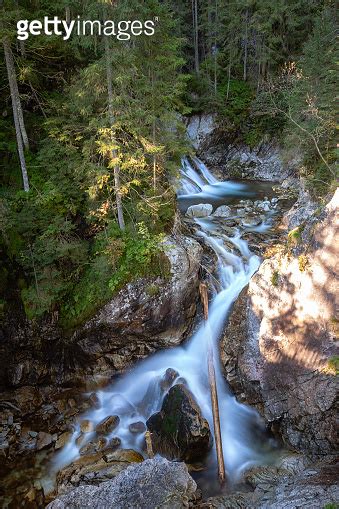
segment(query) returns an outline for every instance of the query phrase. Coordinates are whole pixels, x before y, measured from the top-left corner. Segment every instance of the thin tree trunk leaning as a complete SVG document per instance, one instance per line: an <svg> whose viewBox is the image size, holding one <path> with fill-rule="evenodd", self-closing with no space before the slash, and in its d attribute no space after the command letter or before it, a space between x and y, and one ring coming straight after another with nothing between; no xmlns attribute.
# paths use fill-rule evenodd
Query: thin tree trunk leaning
<svg viewBox="0 0 339 509"><path fill-rule="evenodd" d="M105 45L106 67L107 82L108 100L108 105L109 119L111 126L112 130L114 125L113 100L113 95L112 80L113 80L111 63L110 58L110 53L109 42L108 37L105 37ZM113 168L114 178L114 184L116 200L117 211L118 217L118 223L121 230L125 230L125 225L122 206L122 202L120 188L120 169L118 165L114 163L114 170ZM115 159L117 155L115 148L112 151L112 158ZM113 135L112 133L112 140L114 143Z"/></svg>
<svg viewBox="0 0 339 509"><path fill-rule="evenodd" d="M9 40L6 37L3 42L4 49L5 53L6 64L9 82L11 92L12 102L15 102L20 129L22 139L24 147L27 151L29 148L29 143L24 121L19 92L17 82L14 63L13 56Z"/></svg>
<svg viewBox="0 0 339 509"><path fill-rule="evenodd" d="M217 388L213 355L213 347L211 343L211 336L209 332L208 357L208 375L211 394L212 410L213 416L214 434L215 438L219 480L221 485L225 484L226 477L223 453L222 439L220 425L220 419ZM208 296L206 283L201 283L199 287L200 294L204 312L204 318L206 322L206 326L209 327L208 320Z"/></svg>
<svg viewBox="0 0 339 509"><path fill-rule="evenodd" d="M4 39L3 42L5 57L7 71L10 89L13 113L16 135L18 152L21 168L23 181L24 191L28 192L30 188L24 151L24 146L27 142L27 149L28 147L28 140L26 130L22 129L23 123L23 117L20 100L17 84L13 58L10 45L8 39ZM22 119L20 124L20 114Z"/></svg>

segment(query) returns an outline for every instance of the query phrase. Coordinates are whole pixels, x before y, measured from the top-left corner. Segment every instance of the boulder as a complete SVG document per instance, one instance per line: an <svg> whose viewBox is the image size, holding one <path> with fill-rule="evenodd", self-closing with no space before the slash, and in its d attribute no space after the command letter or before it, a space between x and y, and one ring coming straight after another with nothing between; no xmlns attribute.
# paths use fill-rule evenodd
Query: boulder
<svg viewBox="0 0 339 509"><path fill-rule="evenodd" d="M212 214L213 208L211 204L206 203L202 203L202 204L193 205L188 208L186 212L186 216L191 217L201 218L210 216Z"/></svg>
<svg viewBox="0 0 339 509"><path fill-rule="evenodd" d="M98 486L81 486L59 497L48 505L46 509L82 509L86 508L97 509L127 508L140 509L183 509L195 498L196 484L190 476L184 463L172 463L163 458L155 458L144 461L142 464L129 467L118 475L115 479L103 483Z"/></svg>
<svg viewBox="0 0 339 509"><path fill-rule="evenodd" d="M79 458L58 472L56 480L57 484L57 494L63 494L69 491L73 488L84 484L97 485L104 481L111 479L118 475L121 471L125 469L132 463L139 463L143 461L142 455L130 449L120 449L108 448L103 451L84 455Z"/></svg>
<svg viewBox="0 0 339 509"><path fill-rule="evenodd" d="M171 459L178 459L190 462L200 459L209 451L212 442L212 438L207 420L202 416L201 411L188 388L185 385L179 384L172 387L164 399L162 406L161 411L151 416L147 422L147 427L152 434L152 440L154 451L158 452Z"/></svg>
<svg viewBox="0 0 339 509"><path fill-rule="evenodd" d="M145 432L146 430L146 425L141 421L136 421L138 422L131 423L129 426L129 431L134 434L140 434Z"/></svg>
<svg viewBox="0 0 339 509"><path fill-rule="evenodd" d="M225 205L222 205L217 208L213 214L214 217L230 217L232 214L232 210L229 206Z"/></svg>
<svg viewBox="0 0 339 509"><path fill-rule="evenodd" d="M112 432L119 424L120 420L118 416L116 415L110 415L112 416L108 416L105 418L99 423L97 425L95 429L98 434L108 434Z"/></svg>

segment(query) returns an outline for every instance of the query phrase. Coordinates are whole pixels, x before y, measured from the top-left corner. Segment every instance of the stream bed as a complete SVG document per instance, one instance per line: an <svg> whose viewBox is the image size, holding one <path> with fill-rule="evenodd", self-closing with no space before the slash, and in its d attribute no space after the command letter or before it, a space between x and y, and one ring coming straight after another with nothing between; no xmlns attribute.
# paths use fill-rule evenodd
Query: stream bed
<svg viewBox="0 0 339 509"><path fill-rule="evenodd" d="M164 399L169 389L177 384L184 384L193 396L203 416L207 421L213 438L213 423L207 365L208 346L212 344L219 401L220 421L227 480L226 490L239 489L243 472L252 466L274 463L280 452L279 444L267 431L264 423L257 411L237 401L225 380L219 354L219 342L232 306L239 294L259 267L261 262L260 254L266 244L272 243L282 212L282 205L275 195L274 183L243 181L218 181L198 158L183 159L178 197L178 206L184 222L194 238L203 246L206 261L202 270L203 278L209 287L209 317L207 323L197 314L193 331L183 344L177 347L160 351L141 362L110 385L84 395L85 404L83 413L70 392L66 397L66 406L70 407L65 414L65 421L71 423L69 432L63 433L62 448L60 436L55 444L60 443L56 452L44 448L21 461L13 464L11 473L7 474L6 483L9 492L19 485L39 485L35 493L53 491L56 473L77 460L86 461L86 457L94 452L93 446L103 439L97 428L102 422L114 422L114 426L104 429L105 442L121 450L135 451L141 457L146 457L145 434L148 419L161 410ZM215 443L212 439L212 449L201 460L189 466L191 473L206 497L220 492L217 474ZM208 213L194 210L194 206L207 206L212 206ZM44 507L38 501L31 507ZM4 507L20 507L14 503ZM34 423L34 415L29 419ZM60 408L65 406L60 401Z"/></svg>
<svg viewBox="0 0 339 509"><path fill-rule="evenodd" d="M58 470L78 458L87 445L96 440L96 426L111 416L118 416L118 424L107 436L108 440L118 440L120 447L137 451L144 455L146 422L154 414L160 411L166 391L162 389L161 381L169 368L178 374L171 384L184 381L198 404L213 433L213 424L207 368L207 352L209 342L213 346L220 411L220 421L227 478L232 483L238 482L244 470L252 466L273 461L276 445L266 433L264 424L256 411L245 405L238 403L225 382L220 364L218 343L232 305L260 264L260 258L251 251L251 246L242 238L242 234L249 231L269 234L276 210L269 200L272 195L272 185L260 183L254 185L248 182L219 182L196 157L192 166L188 159L183 160L181 187L178 193L179 207L183 213L193 204L210 203L215 210L221 205L237 205L238 207L226 217L210 216L190 219L190 225L197 239L214 252L216 260L215 269L210 274L211 301L208 322L201 321L190 338L182 346L159 352L142 362L111 386L96 393L97 405L82 415L68 443L53 461L53 469ZM233 226L233 235L228 235L222 230L226 223L237 224L233 221L237 216L242 215L242 225L246 223L241 200L257 200L259 206L264 198L260 217L248 226ZM216 477L215 444L206 460L204 474L198 474L197 478L210 480ZM91 422L91 428L84 433L81 422ZM137 423L141 432L130 431ZM215 490L209 488L207 483L207 493Z"/></svg>

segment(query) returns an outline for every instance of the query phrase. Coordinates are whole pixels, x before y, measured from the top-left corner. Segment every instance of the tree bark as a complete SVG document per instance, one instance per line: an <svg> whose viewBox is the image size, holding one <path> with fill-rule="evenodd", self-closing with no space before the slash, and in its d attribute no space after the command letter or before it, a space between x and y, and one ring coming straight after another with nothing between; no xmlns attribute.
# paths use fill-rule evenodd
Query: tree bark
<svg viewBox="0 0 339 509"><path fill-rule="evenodd" d="M217 0L215 0L215 23L214 52L214 89L215 97L217 94L217 55L218 29L218 4Z"/></svg>
<svg viewBox="0 0 339 509"><path fill-rule="evenodd" d="M112 80L113 80L111 63L110 56L110 50L108 37L105 37L105 46L106 66L107 84L108 100L108 104L109 120L111 125L111 129L113 129L114 123L113 100L113 95ZM120 187L120 169L118 165L114 163L114 184L116 200L117 211L118 219L118 223L121 230L125 230L125 224L122 206L122 203ZM114 148L112 151L112 158L115 159L117 155L116 151ZM112 141L114 141L113 132L112 134Z"/></svg>
<svg viewBox="0 0 339 509"><path fill-rule="evenodd" d="M11 48L8 39L4 39L3 42L8 79L10 88L11 98L16 135L19 158L21 167L24 190L28 192L30 188L24 151L24 144L28 149L28 140L26 131L24 127L23 117L19 93L16 78L14 63Z"/></svg>
<svg viewBox="0 0 339 509"><path fill-rule="evenodd" d="M3 42L4 49L5 53L6 64L9 82L11 93L12 101L14 100L18 118L22 140L25 148L27 151L29 148L29 143L24 121L23 111L22 110L20 98L17 82L13 56L9 40L6 37Z"/></svg>
<svg viewBox="0 0 339 509"><path fill-rule="evenodd" d="M194 45L194 51L195 71L198 75L200 71L199 60L199 44L198 23L198 1L196 0L192 0L192 11L193 23Z"/></svg>
<svg viewBox="0 0 339 509"><path fill-rule="evenodd" d="M220 418L218 398L216 379L213 355L213 346L211 342L211 336L210 325L208 319L208 293L206 284L200 283L199 289L201 300L203 307L206 330L209 336L208 349L208 356L207 360L208 364L208 376L210 388L214 430L214 434L216 449L218 468L218 476L221 485L225 484L226 477L221 433L220 422Z"/></svg>
<svg viewBox="0 0 339 509"><path fill-rule="evenodd" d="M243 71L243 80L246 81L247 79L247 68L248 48L248 10L246 10L245 27L245 38L244 45L245 43L244 52Z"/></svg>

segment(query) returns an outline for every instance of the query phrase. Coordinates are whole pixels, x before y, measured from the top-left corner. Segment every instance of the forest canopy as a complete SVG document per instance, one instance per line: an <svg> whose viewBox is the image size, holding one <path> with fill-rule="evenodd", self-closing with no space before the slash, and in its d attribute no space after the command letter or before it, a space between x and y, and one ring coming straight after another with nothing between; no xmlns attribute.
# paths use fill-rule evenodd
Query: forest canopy
<svg viewBox="0 0 339 509"><path fill-rule="evenodd" d="M28 318L35 320L53 312L63 328L71 328L89 317L125 283L136 277L151 273L167 276L161 247L163 236L171 229L175 213L175 180L182 156L189 152L183 119L191 114L216 113L223 135L253 147L265 139L274 138L289 150L293 147L305 154L301 174L318 196L328 191L334 180L335 144L334 106L336 69L334 1L240 0L236 2L201 0L186 2L174 0L130 0L126 1L62 0L56 4L46 0L0 1L1 64L0 73L0 157L1 179L0 202L1 310L19 299ZM153 34L144 33L124 40L115 37L70 35L66 41L61 36L44 34L17 39L17 20L43 20L55 16L70 22L79 18L94 20L158 20Z"/></svg>

